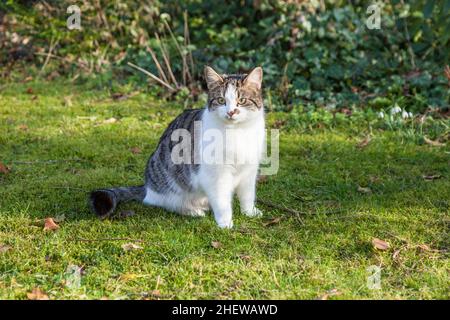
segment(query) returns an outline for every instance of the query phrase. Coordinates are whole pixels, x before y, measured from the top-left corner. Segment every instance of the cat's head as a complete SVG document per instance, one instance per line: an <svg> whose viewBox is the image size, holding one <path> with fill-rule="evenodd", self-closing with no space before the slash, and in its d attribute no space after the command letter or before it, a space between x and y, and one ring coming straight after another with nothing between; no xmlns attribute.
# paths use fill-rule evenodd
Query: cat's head
<svg viewBox="0 0 450 320"><path fill-rule="evenodd" d="M206 66L204 72L208 90L208 110L216 117L227 124L240 123L246 122L261 116L263 113L262 82L262 67L255 67L249 74L234 74L230 75L224 74L220 75L210 67Z"/></svg>

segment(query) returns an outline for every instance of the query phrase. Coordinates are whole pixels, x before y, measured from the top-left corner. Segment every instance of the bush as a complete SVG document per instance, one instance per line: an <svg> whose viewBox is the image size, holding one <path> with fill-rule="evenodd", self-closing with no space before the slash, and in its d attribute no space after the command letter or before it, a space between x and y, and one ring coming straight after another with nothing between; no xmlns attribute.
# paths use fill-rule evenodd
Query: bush
<svg viewBox="0 0 450 320"><path fill-rule="evenodd" d="M189 65L190 81L183 81L194 93L198 91L197 81L201 79L202 65L209 64L224 72L245 71L256 65L262 65L265 71L265 84L270 97L269 108L288 110L299 104L338 109L369 105L373 108L391 106L402 96L404 107L414 112L421 112L431 107L449 109L449 85L443 70L450 57L450 0L421 0L408 5L401 1L392 1L382 7L380 30L366 28L367 8L371 1L352 1L352 6L346 1L270 1L266 0L213 2L188 0L180 1L128 1L121 3L117 1L79 1L82 14L82 31L69 31L66 27L67 9L71 0L41 2L23 1L19 4L12 0L2 5L5 13L1 24L7 31L3 37L1 50L20 52L20 45L24 54L17 54L21 60L24 56L41 66L50 44L56 45L52 53L63 58L57 72L63 74L100 73L110 70L111 79L129 79L131 71L125 62L131 61L158 75L158 70L146 47L152 48L159 60L163 62L159 43L154 37L155 32L160 35L169 55L172 70L178 80L186 77L186 68L183 64L178 45L185 60L191 52L195 65ZM168 22L176 38L177 47L164 22ZM188 18L189 34L185 33L184 11Z"/></svg>

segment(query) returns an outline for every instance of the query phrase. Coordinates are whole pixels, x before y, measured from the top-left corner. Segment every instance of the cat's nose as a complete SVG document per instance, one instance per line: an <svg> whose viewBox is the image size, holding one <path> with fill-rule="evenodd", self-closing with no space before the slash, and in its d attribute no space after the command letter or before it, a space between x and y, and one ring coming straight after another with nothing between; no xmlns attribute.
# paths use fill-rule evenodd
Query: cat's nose
<svg viewBox="0 0 450 320"><path fill-rule="evenodd" d="M232 110L228 112L227 111L227 115L231 118L232 118L234 114L239 114L239 110L237 109L233 109L235 110Z"/></svg>

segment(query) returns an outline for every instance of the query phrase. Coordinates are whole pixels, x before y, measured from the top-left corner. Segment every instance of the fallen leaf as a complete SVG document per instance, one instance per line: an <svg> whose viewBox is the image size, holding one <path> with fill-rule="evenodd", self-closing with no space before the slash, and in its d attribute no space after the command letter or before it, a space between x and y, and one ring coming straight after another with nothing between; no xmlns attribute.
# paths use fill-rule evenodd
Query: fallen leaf
<svg viewBox="0 0 450 320"><path fill-rule="evenodd" d="M365 147L370 143L372 138L371 137L369 134L368 136L367 136L355 146L360 149L361 149Z"/></svg>
<svg viewBox="0 0 450 320"><path fill-rule="evenodd" d="M38 99L38 97L39 96L35 95L30 99L33 101Z"/></svg>
<svg viewBox="0 0 450 320"><path fill-rule="evenodd" d="M332 296L340 295L342 293L340 292L336 289L332 289L328 291L325 294L320 297L319 296L319 300L328 300L329 297Z"/></svg>
<svg viewBox="0 0 450 320"><path fill-rule="evenodd" d="M26 93L29 94L33 94L34 92L32 88L30 86L28 89L27 87Z"/></svg>
<svg viewBox="0 0 450 320"><path fill-rule="evenodd" d="M398 260L399 256L401 250L399 249L397 250L395 250L392 256L393 260L396 261Z"/></svg>
<svg viewBox="0 0 450 320"><path fill-rule="evenodd" d="M25 82L29 82L33 80L33 77L31 76L29 76L25 78L24 81Z"/></svg>
<svg viewBox="0 0 450 320"><path fill-rule="evenodd" d="M160 297L161 295L160 291L155 289L156 290L152 290L150 293L151 296L156 297Z"/></svg>
<svg viewBox="0 0 450 320"><path fill-rule="evenodd" d="M59 227L52 218L46 218L44 222L44 231L51 231L59 229Z"/></svg>
<svg viewBox="0 0 450 320"><path fill-rule="evenodd" d="M127 251L134 250L140 250L144 248L140 246L133 243L126 243L121 246L123 250Z"/></svg>
<svg viewBox="0 0 450 320"><path fill-rule="evenodd" d="M130 149L133 154L139 154L143 151L141 149L137 147L134 147Z"/></svg>
<svg viewBox="0 0 450 320"><path fill-rule="evenodd" d="M422 176L424 180L430 181L442 178L442 175L438 174L434 175L424 175Z"/></svg>
<svg viewBox="0 0 450 320"><path fill-rule="evenodd" d="M382 240L377 238L373 238L372 241L373 246L377 249L380 250L384 251L388 249L390 247L389 243L386 242Z"/></svg>
<svg viewBox="0 0 450 320"><path fill-rule="evenodd" d="M429 251L431 250L429 246L425 244L421 244L417 246L417 247L423 251Z"/></svg>
<svg viewBox="0 0 450 320"><path fill-rule="evenodd" d="M425 143L429 144L429 145L438 147L445 146L445 143L442 143L436 140L436 141L431 140L426 137L424 137L424 139Z"/></svg>
<svg viewBox="0 0 450 320"><path fill-rule="evenodd" d="M34 288L31 293L27 293L27 298L30 300L49 300L49 298L47 294L45 292L38 288Z"/></svg>
<svg viewBox="0 0 450 320"><path fill-rule="evenodd" d="M12 247L8 245L6 245L0 244L0 253L4 253L12 249Z"/></svg>
<svg viewBox="0 0 450 320"><path fill-rule="evenodd" d="M113 117L110 118L105 120L102 122L106 124L111 124L117 122L117 119Z"/></svg>
<svg viewBox="0 0 450 320"><path fill-rule="evenodd" d="M370 188L366 187L364 187L358 186L357 191L361 193L368 194L372 192Z"/></svg>
<svg viewBox="0 0 450 320"><path fill-rule="evenodd" d="M23 131L27 131L28 130L28 126L25 124L19 124L21 125L17 126L17 128Z"/></svg>
<svg viewBox="0 0 450 320"><path fill-rule="evenodd" d="M251 256L250 255L242 254L243 255L239 255L239 257L240 259L245 261L249 261L251 260Z"/></svg>
<svg viewBox="0 0 450 320"><path fill-rule="evenodd" d="M211 246L216 249L221 247L223 245L218 241L211 241Z"/></svg>
<svg viewBox="0 0 450 320"><path fill-rule="evenodd" d="M10 172L10 168L2 163L0 161L0 173L4 174L8 174Z"/></svg>
<svg viewBox="0 0 450 320"><path fill-rule="evenodd" d="M281 221L281 218L279 217L275 217L271 219L263 223L263 224L265 227L270 226L277 224Z"/></svg>

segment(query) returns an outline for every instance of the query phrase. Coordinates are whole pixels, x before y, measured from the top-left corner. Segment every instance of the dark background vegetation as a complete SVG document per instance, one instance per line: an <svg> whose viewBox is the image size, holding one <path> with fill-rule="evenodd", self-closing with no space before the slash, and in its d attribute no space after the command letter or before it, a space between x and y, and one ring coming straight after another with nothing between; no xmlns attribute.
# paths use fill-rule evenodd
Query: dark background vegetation
<svg viewBox="0 0 450 320"><path fill-rule="evenodd" d="M115 83L132 83L147 86L147 76L129 67L126 62L133 62L161 78L150 50L161 64L168 83L176 89L169 92L164 88L156 88L152 79L149 88L166 97L190 95L196 98L201 89L202 68L207 63L221 71L231 73L247 70L259 64L265 69L266 105L271 110L290 111L298 107L302 113L319 107L348 114L356 107L374 110L391 107L396 104L410 112L435 112L445 116L449 107L449 80L444 71L450 56L450 0L384 1L380 30L369 30L364 23L369 15L366 10L372 1L341 1L337 0L307 1L272 1L264 0L242 1L106 1L102 0L82 1L9 1L0 3L0 63L2 67L2 77L7 78L19 70L29 71L35 66L39 76L52 79L59 76L69 76L75 83L95 79L96 85L113 87ZM69 15L66 11L71 4L77 4L81 9L81 30L68 30L65 23ZM176 79L172 80L163 58L163 49L167 52L170 67Z"/></svg>

